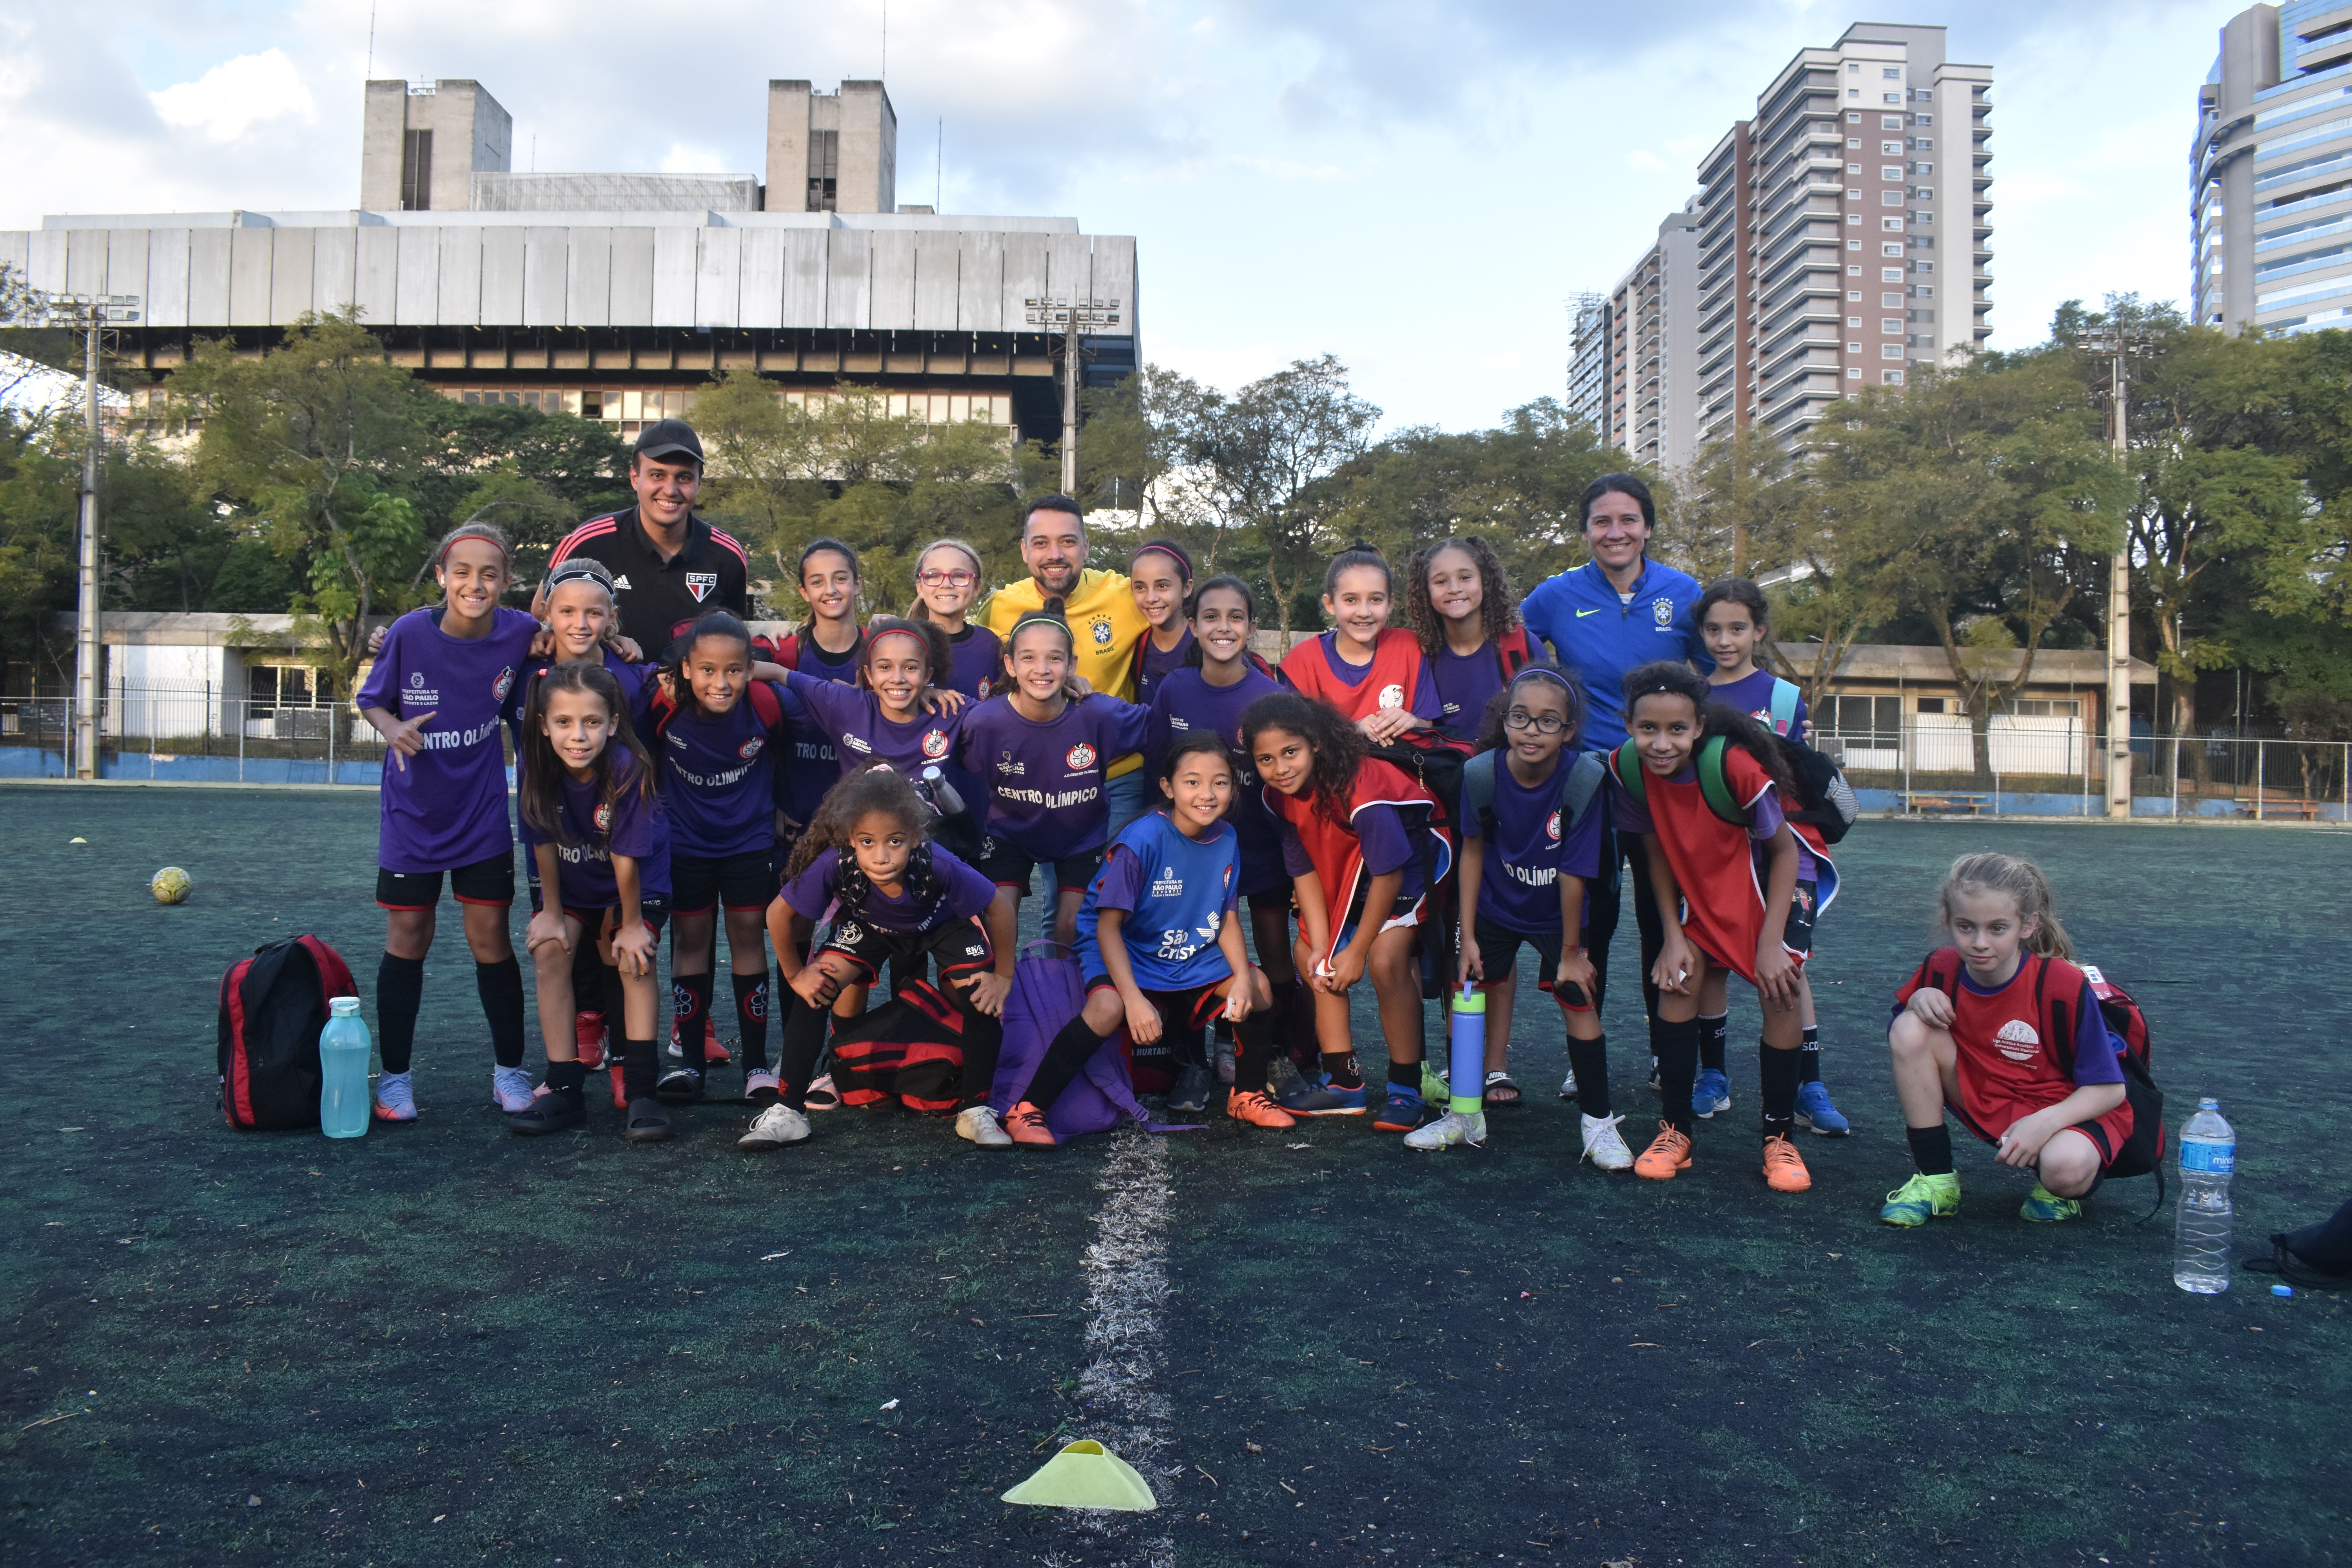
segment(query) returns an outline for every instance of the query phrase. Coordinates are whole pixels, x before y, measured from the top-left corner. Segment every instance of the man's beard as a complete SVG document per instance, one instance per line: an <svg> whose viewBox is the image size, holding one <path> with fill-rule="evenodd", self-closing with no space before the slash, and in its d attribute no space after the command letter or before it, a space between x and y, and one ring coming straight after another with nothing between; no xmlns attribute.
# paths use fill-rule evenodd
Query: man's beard
<svg viewBox="0 0 2352 1568"><path fill-rule="evenodd" d="M1081 569L1073 564L1065 564L1058 567L1049 566L1040 568L1034 574L1040 588L1050 595L1066 595L1076 588Z"/></svg>

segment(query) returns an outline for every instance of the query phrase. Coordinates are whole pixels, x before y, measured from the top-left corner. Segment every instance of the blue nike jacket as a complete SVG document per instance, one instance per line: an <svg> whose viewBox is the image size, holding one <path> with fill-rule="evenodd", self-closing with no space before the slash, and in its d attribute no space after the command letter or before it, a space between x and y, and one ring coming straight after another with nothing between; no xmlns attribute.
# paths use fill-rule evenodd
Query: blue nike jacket
<svg viewBox="0 0 2352 1568"><path fill-rule="evenodd" d="M1654 660L1687 660L1704 674L1714 668L1692 612L1703 588L1691 575L1646 559L1629 601L1622 601L1600 567L1590 563L1546 580L1528 594L1519 609L1528 635L1550 646L1560 665L1578 673L1588 696L1588 718L1580 742L1587 750L1614 748L1626 739L1622 681L1630 670Z"/></svg>

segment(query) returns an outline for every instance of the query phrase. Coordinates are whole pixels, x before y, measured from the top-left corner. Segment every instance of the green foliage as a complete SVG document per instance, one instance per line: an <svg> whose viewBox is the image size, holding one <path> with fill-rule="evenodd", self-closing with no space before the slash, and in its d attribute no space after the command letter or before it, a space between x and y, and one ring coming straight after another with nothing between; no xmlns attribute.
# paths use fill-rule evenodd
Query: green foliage
<svg viewBox="0 0 2352 1568"><path fill-rule="evenodd" d="M425 533L436 535L476 516L504 528L516 546L518 567L526 577L537 574L558 541L578 521L633 504L626 480L627 447L603 424L569 416L512 406L466 405L442 396L423 402L425 441L407 487Z"/></svg>

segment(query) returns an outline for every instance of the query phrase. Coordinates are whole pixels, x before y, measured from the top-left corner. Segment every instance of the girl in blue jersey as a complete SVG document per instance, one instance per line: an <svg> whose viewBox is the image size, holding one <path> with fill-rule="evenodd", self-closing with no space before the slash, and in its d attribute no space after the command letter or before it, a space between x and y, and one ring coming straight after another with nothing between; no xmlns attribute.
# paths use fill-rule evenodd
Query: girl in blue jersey
<svg viewBox="0 0 2352 1568"><path fill-rule="evenodd" d="M446 536L434 557L443 606L409 613L393 623L356 700L362 715L384 740L389 754L383 774L377 900L387 915L387 937L377 985L382 1073L375 1086L373 1112L383 1121L409 1121L417 1114L410 1070L425 955L431 949L444 875L459 904L495 1057L493 1100L504 1111L528 1108L532 1086L523 1068L523 987L507 922L514 894L513 835L508 814L502 716L540 627L531 616L499 604L511 580L511 553L504 535L491 525L468 522Z"/></svg>
<svg viewBox="0 0 2352 1568"><path fill-rule="evenodd" d="M1628 1170L1634 1160L1611 1116L1603 1031L1594 999L1597 975L1585 946L1589 884L1599 876L1607 797L1597 759L1591 767L1591 791L1578 810L1569 790L1578 763L1582 700L1571 679L1549 661L1526 667L1491 700L1475 766L1492 783L1486 809L1475 809L1467 783L1461 821L1463 930L1457 980L1485 991L1487 1079L1490 1085L1504 1068L1514 1008L1517 953L1523 943L1535 950L1537 988L1551 994L1563 1010L1570 1059L1581 1092L1583 1154L1605 1171ZM1458 1110L1407 1137L1407 1146L1423 1150L1483 1141L1485 1128L1476 1089L1464 1082L1455 1066L1452 1083Z"/></svg>
<svg viewBox="0 0 2352 1568"><path fill-rule="evenodd" d="M704 1054L681 1043L701 1041L711 1005L717 908L722 904L746 1074L766 1070L767 969L762 921L773 885L772 763L789 736L782 698L775 687L751 679L752 639L740 619L715 611L696 622L647 687L635 721L658 756L657 775L671 829L673 885L672 972L673 1026L658 1090L662 1100L683 1103L702 1098Z"/></svg>
<svg viewBox="0 0 2352 1568"><path fill-rule="evenodd" d="M977 550L962 540L943 538L925 546L917 558L915 576L917 595L907 618L932 623L946 636L950 649L949 660L935 683L977 700L991 697L1003 683L1000 640L991 629L970 622L969 614L981 594L983 567Z"/></svg>
<svg viewBox="0 0 2352 1568"><path fill-rule="evenodd" d="M1136 646L1135 701L1149 707L1162 679L1191 663L1195 634L1188 623L1188 605L1192 591L1192 568L1189 556L1173 542L1156 539L1139 547L1132 555L1129 567L1130 589L1150 626Z"/></svg>
<svg viewBox="0 0 2352 1568"><path fill-rule="evenodd" d="M1274 996L1271 1018L1279 1044L1297 1005L1297 984L1289 952L1292 887L1275 820L1264 806L1264 786L1241 752L1241 717L1254 700L1286 689L1252 656L1248 644L1256 628L1254 595L1239 578L1220 575L1202 584L1194 594L1192 622L1195 664L1169 673L1155 690L1145 749L1146 767L1160 770L1180 740L1196 733L1214 733L1233 750L1236 791L1227 819L1236 828L1240 895L1248 900L1253 946ZM1195 1083L1182 1072L1169 1101L1171 1110L1203 1110L1211 1089L1205 1074ZM1234 1058L1220 1049L1216 1076L1233 1083ZM1301 1039L1308 1062L1316 1059L1311 1039Z"/></svg>
<svg viewBox="0 0 2352 1568"><path fill-rule="evenodd" d="M1748 715L1769 731L1810 747L1811 736L1808 708L1797 688L1758 666L1757 654L1769 634L1768 601L1758 584L1744 578L1726 578L1709 585L1694 606L1694 616L1716 668L1708 678L1712 699ZM1818 1019L1806 970L1800 970L1800 1009L1803 1028L1796 1123L1823 1136L1845 1136L1851 1125L1834 1105L1821 1079ZM1700 1071L1694 1091L1694 1113L1704 1118L1729 1107L1727 1065L1727 1017L1700 1017Z"/></svg>
<svg viewBox="0 0 2352 1568"><path fill-rule="evenodd" d="M1486 540L1475 536L1447 540L1416 552L1410 564L1406 619L1423 652L1441 710L1434 725L1450 739L1466 743L1477 739L1491 699L1528 658L1529 649L1504 566Z"/></svg>
<svg viewBox="0 0 2352 1568"><path fill-rule="evenodd" d="M654 967L670 892L668 840L651 761L635 736L619 681L598 663L570 661L556 665L533 684L520 756L518 800L523 838L539 868L541 885L555 895L531 919L525 941L536 966L540 1018L549 1059L547 1091L509 1121L517 1134L544 1134L580 1125L585 1119L583 1084L587 1069L576 1048L575 953L586 950L617 971L627 1113L623 1133L633 1142L660 1141L670 1130L656 1095L655 1032L658 1013Z"/></svg>
<svg viewBox="0 0 2352 1568"><path fill-rule="evenodd" d="M877 763L837 783L797 844L782 889L766 916L788 992L777 1072L754 1084L751 1099L764 1107L738 1147L763 1152L803 1141L810 1133L804 1113L829 1010L844 992L877 980L883 965L940 961L938 991L957 1012L953 1026L962 1050L956 1132L982 1147L1003 1148L1011 1142L986 1102L996 1072L1005 988L991 968L993 953L982 916L997 890L986 878L925 837L929 810L901 773ZM829 911L835 916L826 940L803 961L801 952Z"/></svg>
<svg viewBox="0 0 2352 1568"><path fill-rule="evenodd" d="M1006 1118L1006 1130L1018 1144L1054 1145L1044 1114L1122 1023L1139 1057L1181 1035L1197 1042L1202 1026L1217 1016L1234 1023L1241 1047L1227 1114L1254 1126L1280 1129L1296 1124L1265 1093L1272 1043L1272 994L1264 973L1247 963L1238 916L1238 843L1227 816L1236 791L1234 770L1223 740L1205 730L1176 740L1160 764L1160 786L1166 804L1121 830L1087 889L1079 919L1076 954L1087 981L1085 1009L1053 1039L1023 1099Z"/></svg>
<svg viewBox="0 0 2352 1568"><path fill-rule="evenodd" d="M1109 813L1103 781L1108 763L1141 749L1150 710L1097 693L1073 699L1069 686L1075 644L1056 598L1017 620L1006 638L1005 667L1013 689L963 713L957 756L985 785L982 853L979 868L999 889L988 917L998 973L1009 984L1012 977L1019 900L1026 896L1036 862L1055 866L1058 892L1052 927L1054 941L1073 944L1084 890L1098 868Z"/></svg>

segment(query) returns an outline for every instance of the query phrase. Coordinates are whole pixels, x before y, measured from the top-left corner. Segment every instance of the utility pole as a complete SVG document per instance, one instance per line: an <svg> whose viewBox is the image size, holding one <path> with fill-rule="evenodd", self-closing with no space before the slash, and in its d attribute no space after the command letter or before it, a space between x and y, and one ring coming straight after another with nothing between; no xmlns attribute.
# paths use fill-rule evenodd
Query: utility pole
<svg viewBox="0 0 2352 1568"><path fill-rule="evenodd" d="M2125 820L2132 815L2130 709L2129 531L2126 516L2124 533L2111 564L2107 609L2108 656L2106 816ZM2103 331L2084 339L2084 347L2111 356L2112 442L2117 466L2128 465L2128 355L2135 344L2149 344L2160 334L2148 325L2126 324L2118 318Z"/></svg>
<svg viewBox="0 0 2352 1568"><path fill-rule="evenodd" d="M1077 487L1078 417L1078 384L1082 367L1079 337L1080 301L1074 293L1067 301L1067 319L1064 362L1061 451L1061 489L1063 494L1075 496Z"/></svg>

